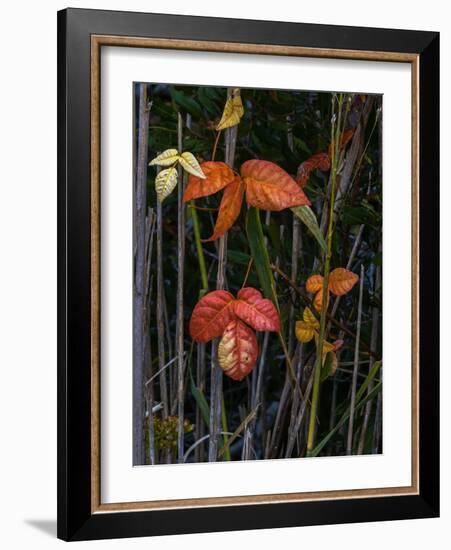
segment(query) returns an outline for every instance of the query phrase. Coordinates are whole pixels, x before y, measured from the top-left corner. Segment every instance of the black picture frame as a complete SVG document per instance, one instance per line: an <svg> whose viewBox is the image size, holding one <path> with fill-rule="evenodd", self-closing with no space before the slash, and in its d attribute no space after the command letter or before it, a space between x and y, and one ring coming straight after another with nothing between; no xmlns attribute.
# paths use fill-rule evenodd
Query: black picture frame
<svg viewBox="0 0 451 550"><path fill-rule="evenodd" d="M58 12L58 537L65 540L80 540L267 528L435 517L439 515L439 170L439 33L429 32L259 21L76 9L69 9ZM91 286L90 169L91 149L90 88L91 38L93 34L259 44L376 52L395 52L417 54L419 61L419 274L419 495L386 496L366 498L176 509L92 513L91 508L91 370Z"/></svg>

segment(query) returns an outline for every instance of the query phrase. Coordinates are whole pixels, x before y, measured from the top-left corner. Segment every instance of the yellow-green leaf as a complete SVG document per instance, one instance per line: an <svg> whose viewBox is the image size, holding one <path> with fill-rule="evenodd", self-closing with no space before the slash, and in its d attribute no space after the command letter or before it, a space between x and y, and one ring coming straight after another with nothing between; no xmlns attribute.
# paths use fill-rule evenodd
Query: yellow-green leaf
<svg viewBox="0 0 451 550"><path fill-rule="evenodd" d="M320 326L319 322L315 315L313 313L309 308L305 308L303 314L303 320L313 328L319 330Z"/></svg>
<svg viewBox="0 0 451 550"><path fill-rule="evenodd" d="M217 131L222 130L239 124L240 120L244 113L244 110L241 98L239 89L235 89L232 94L232 96L227 99L222 116L219 123L216 128Z"/></svg>
<svg viewBox="0 0 451 550"><path fill-rule="evenodd" d="M301 320L297 320L295 327L295 331L296 337L300 342L305 343L311 341L315 334L315 329L308 323Z"/></svg>
<svg viewBox="0 0 451 550"><path fill-rule="evenodd" d="M177 170L174 166L170 168L166 169L159 172L155 180L155 187L158 198L161 203L174 189L177 183Z"/></svg>
<svg viewBox="0 0 451 550"><path fill-rule="evenodd" d="M185 170L191 174L202 179L207 179L201 168L197 160L192 153L188 152L183 152L178 159L180 164L183 168Z"/></svg>
<svg viewBox="0 0 451 550"><path fill-rule="evenodd" d="M149 165L157 165L167 167L165 166L170 166L176 163L179 159L179 157L177 149L167 149L159 155L150 161Z"/></svg>

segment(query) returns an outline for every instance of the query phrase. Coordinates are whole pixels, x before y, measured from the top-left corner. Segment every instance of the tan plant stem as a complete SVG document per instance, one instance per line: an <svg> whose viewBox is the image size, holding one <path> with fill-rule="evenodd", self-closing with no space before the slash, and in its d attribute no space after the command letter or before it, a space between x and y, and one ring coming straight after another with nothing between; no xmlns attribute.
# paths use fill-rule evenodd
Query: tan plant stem
<svg viewBox="0 0 451 550"><path fill-rule="evenodd" d="M167 418L169 413L167 379L166 373L164 369L165 363L165 331L164 308L164 281L162 240L163 242L162 219L162 205L160 201L157 201L157 237L156 241L157 257L157 304L156 309L157 331L158 355L158 362L160 374L160 399L162 404L163 418Z"/></svg>
<svg viewBox="0 0 451 550"><path fill-rule="evenodd" d="M365 438L368 427L368 425L372 410L372 401L368 401L365 407L364 418L359 442L357 454L362 454L364 449ZM377 345L378 335L379 310L378 306L372 306L372 321L371 342L371 346L375 349ZM376 293L380 289L381 283L381 267L379 264L376 269L376 273L374 290ZM374 358L370 356L369 369L370 371L374 363ZM368 394L372 391L374 384L372 380L368 388ZM379 246L379 251L382 249Z"/></svg>
<svg viewBox="0 0 451 550"><path fill-rule="evenodd" d="M184 303L184 298L183 294L184 288L185 239L185 211L183 199L184 187L184 173L182 168L179 164L178 169L178 195L177 199L178 205L177 236L178 247L177 252L177 285L176 308L176 352L178 357L177 366L177 393L178 431L177 436L178 462L183 464L184 450L184 342L184 317L183 313ZM178 150L183 151L183 132L182 117L179 111L178 116Z"/></svg>
<svg viewBox="0 0 451 550"><path fill-rule="evenodd" d="M354 353L354 364L352 380L350 412L348 428L346 452L347 455L351 455L353 447L353 435L354 421L356 398L359 358L359 346L361 327L362 306L364 279L364 267L362 264L361 268L360 279L359 296L357 320L357 336Z"/></svg>
<svg viewBox="0 0 451 550"><path fill-rule="evenodd" d="M144 373L144 353L145 347L144 338L145 286L145 270L146 252L145 248L146 216L146 199L148 131L150 107L147 96L147 84L139 84L139 117L138 140L137 163L135 189L135 251L134 289L133 298L134 302L133 315L133 361L134 365L133 378L133 463L139 465L144 463L144 412L145 408L143 387Z"/></svg>
<svg viewBox="0 0 451 550"><path fill-rule="evenodd" d="M221 421L222 387L222 371L218 363L217 357L218 339L212 341L211 354L211 377L210 400L210 433L208 458L210 462L216 462L218 455L218 444ZM223 289L225 285L225 278L227 258L227 233L218 240L218 265L216 285L217 290ZM225 161L233 170L238 127L234 126L225 130ZM232 88L229 88L227 94L229 98L232 94ZM216 151L217 142L212 155L213 159ZM219 141L219 136L216 140Z"/></svg>

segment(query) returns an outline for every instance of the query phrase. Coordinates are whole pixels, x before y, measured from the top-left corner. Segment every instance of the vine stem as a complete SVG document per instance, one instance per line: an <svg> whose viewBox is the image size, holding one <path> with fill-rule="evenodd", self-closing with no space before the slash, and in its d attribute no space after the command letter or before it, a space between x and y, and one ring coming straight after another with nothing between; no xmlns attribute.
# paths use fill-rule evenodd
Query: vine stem
<svg viewBox="0 0 451 550"><path fill-rule="evenodd" d="M342 113L343 96L341 93L338 98L338 110L337 125L335 122L334 101L333 103L331 143L333 142L331 164L331 194L329 208L329 216L327 236L327 252L325 255L324 262L321 315L320 316L320 329L316 360L315 359L312 399L307 438L307 456L311 456L315 441L316 418L319 399L321 380L321 373L323 353L323 346L325 338L328 300L328 291L333 230L333 217L335 201L338 161L340 146L341 123Z"/></svg>

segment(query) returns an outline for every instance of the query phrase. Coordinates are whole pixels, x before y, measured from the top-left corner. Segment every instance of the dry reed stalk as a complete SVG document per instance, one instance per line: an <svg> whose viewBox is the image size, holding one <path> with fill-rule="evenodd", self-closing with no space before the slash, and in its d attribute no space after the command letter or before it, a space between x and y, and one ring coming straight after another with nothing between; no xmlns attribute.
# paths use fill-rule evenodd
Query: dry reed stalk
<svg viewBox="0 0 451 550"><path fill-rule="evenodd" d="M354 355L354 366L352 379L351 394L350 414L348 428L346 451L346 455L351 455L353 446L353 433L355 409L355 401L357 385L359 358L359 350L361 326L362 308L364 277L364 267L362 264L360 275L359 296L357 320L356 339Z"/></svg>
<svg viewBox="0 0 451 550"><path fill-rule="evenodd" d="M160 201L157 201L156 214L157 212L157 237L156 241L157 257L157 303L156 310L157 332L159 376L160 400L162 404L162 412L163 418L167 418L169 413L167 378L166 372L164 368L165 364L165 337L164 304L165 298L163 264L163 256L162 243L163 239L162 222L162 205Z"/></svg>
<svg viewBox="0 0 451 550"><path fill-rule="evenodd" d="M144 463L144 433L143 429L144 417L144 394L143 390L144 368L144 336L143 332L144 322L143 318L145 306L145 267L146 195L147 165L147 149L150 106L147 97L147 88L146 84L139 84L139 116L138 131L137 164L135 187L135 251L133 329L133 423L133 463L137 465Z"/></svg>
<svg viewBox="0 0 451 550"><path fill-rule="evenodd" d="M371 415L373 400L369 400L365 406L363 423L358 448L357 454L362 454L364 446L366 433L368 428L369 420ZM372 321L371 340L370 344L373 349L377 349L378 334L379 312L378 306L372 306ZM381 267L379 264L376 269L376 273L374 291L377 293L381 286ZM371 392L374 386L374 381L371 381L368 387L367 395ZM370 356L369 371L372 369L374 362L374 358ZM379 246L379 251L382 249Z"/></svg>
<svg viewBox="0 0 451 550"><path fill-rule="evenodd" d="M222 382L222 371L218 363L217 358L218 339L216 339L212 342L211 351L211 378L210 401L210 431L208 460L214 463L217 459L219 434L221 422ZM218 263L216 285L217 290L225 288L225 278L227 259L227 234L219 238L218 245ZM225 162L233 169L235 153L238 127L234 126L225 130ZM232 88L228 88L227 97L231 97L232 93Z"/></svg>
<svg viewBox="0 0 451 550"><path fill-rule="evenodd" d="M146 232L146 259L145 282L145 320L144 331L145 345L144 358L145 376L151 380L152 375L152 354L149 329L150 323L152 287L152 278L150 277L152 258L154 235L155 233L156 217L153 209L149 208L146 220L147 231ZM146 384L144 392L146 397L146 404L148 424L149 454L149 464L155 464L155 445L153 415L154 393L153 380L150 384Z"/></svg>
<svg viewBox="0 0 451 550"><path fill-rule="evenodd" d="M178 205L177 238L178 247L177 254L177 285L176 308L176 351L178 359L177 364L177 393L178 431L177 435L178 463L184 462L184 399L184 365L185 361L184 354L184 288L185 237L185 209L183 201L184 185L184 177L182 168L179 164L178 169ZM182 118L180 112L178 114L178 150L183 151L183 133Z"/></svg>

